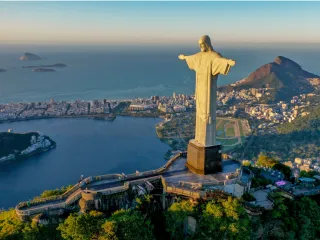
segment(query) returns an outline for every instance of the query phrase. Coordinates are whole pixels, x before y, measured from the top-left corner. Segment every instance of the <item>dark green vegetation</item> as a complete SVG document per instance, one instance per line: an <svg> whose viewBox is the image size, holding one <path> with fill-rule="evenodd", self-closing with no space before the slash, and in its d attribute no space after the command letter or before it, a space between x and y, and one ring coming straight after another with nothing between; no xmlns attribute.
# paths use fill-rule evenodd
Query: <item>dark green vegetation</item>
<svg viewBox="0 0 320 240"><path fill-rule="evenodd" d="M42 193L41 194L40 196L35 198L36 199L45 198L54 196L61 195L66 192L73 187L73 185L69 185L65 187L62 187L60 190L59 188L52 190L46 190Z"/></svg>
<svg viewBox="0 0 320 240"><path fill-rule="evenodd" d="M250 201L255 201L256 199L253 195L247 192L243 194L242 199L245 201L252 202Z"/></svg>
<svg viewBox="0 0 320 240"><path fill-rule="evenodd" d="M162 141L169 145L172 149L177 150L185 150L189 141L189 140L193 138L195 134L195 112L190 112L188 113L182 114L176 117L174 117L169 121L165 123L162 125L158 125L156 129L157 134L161 141Z"/></svg>
<svg viewBox="0 0 320 240"><path fill-rule="evenodd" d="M32 132L23 134L16 133L2 132L0 134L0 158L7 155L15 153L15 150L20 151L25 150L28 146L32 145L30 143L31 138L33 135L37 137L40 135L36 132Z"/></svg>
<svg viewBox="0 0 320 240"><path fill-rule="evenodd" d="M272 184L272 180L270 180L260 176L255 176L252 180L252 182L251 187L253 188L264 187L270 184Z"/></svg>
<svg viewBox="0 0 320 240"><path fill-rule="evenodd" d="M290 100L294 96L304 93L309 93L314 91L314 88L308 80L308 78L319 78L319 76L315 75L304 70L298 64L291 60L282 56L277 56L273 62L264 65L257 69L248 76L245 81L239 83L235 86L227 85L229 86L223 86L218 89L221 91L228 91L245 89L254 88L268 88L271 95L262 97L261 103L265 103L277 101L282 100Z"/></svg>
<svg viewBox="0 0 320 240"><path fill-rule="evenodd" d="M275 169L273 170L277 170L283 173L287 180L288 178L289 180L291 173L291 168L275 160L274 158L266 156L267 155L259 155L257 162L257 165L260 166Z"/></svg>
<svg viewBox="0 0 320 240"><path fill-rule="evenodd" d="M291 160L297 157L305 158L316 157L320 156L320 105L312 108L309 115L303 117L299 117L290 123L286 123L278 126L276 134L266 134L259 136L253 136L254 138L249 147L247 148L245 157L250 158L255 158L262 152L267 153L277 160ZM243 152L243 148L240 148L236 151Z"/></svg>
<svg viewBox="0 0 320 240"><path fill-rule="evenodd" d="M22 222L17 216L14 209L11 209L7 211L0 212L0 240L17 240L15 239L23 240L41 240L45 239L48 240L52 240L61 239L61 234L56 229L58 225L52 225L44 226L38 225L33 222Z"/></svg>
<svg viewBox="0 0 320 240"><path fill-rule="evenodd" d="M300 172L300 177L304 177L311 178L316 175L318 175L318 172L314 171L310 171L308 172L303 170L303 171Z"/></svg>
<svg viewBox="0 0 320 240"><path fill-rule="evenodd" d="M129 106L130 106L130 102L120 102L117 107L113 110L113 114L116 114L114 115L120 114L123 110Z"/></svg>
<svg viewBox="0 0 320 240"><path fill-rule="evenodd" d="M208 202L193 202L186 200L177 200L167 211L155 210L153 196L147 195L138 199L136 209L120 210L110 214L94 211L83 214L72 213L58 224L41 225L34 222L20 222L13 209L0 213L0 239L7 240L20 239L29 240L57 240L61 239L76 240L135 240L170 239L174 240L191 239L196 240L231 239L235 240L282 239L313 240L320 237L320 208L316 202L306 197L292 201L274 193L272 197L274 201L274 210L264 211L260 216L249 216L243 206L242 201L223 194L217 194L216 198ZM248 193L243 199L252 201L252 196Z"/></svg>

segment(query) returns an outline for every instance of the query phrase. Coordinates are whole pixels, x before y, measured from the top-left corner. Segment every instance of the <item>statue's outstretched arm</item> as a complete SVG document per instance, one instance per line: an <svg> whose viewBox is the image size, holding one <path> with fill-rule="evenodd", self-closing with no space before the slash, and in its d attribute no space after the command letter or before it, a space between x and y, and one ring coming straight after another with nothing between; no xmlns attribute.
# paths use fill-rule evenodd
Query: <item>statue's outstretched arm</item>
<svg viewBox="0 0 320 240"><path fill-rule="evenodd" d="M182 54L181 54L177 57L181 60L185 60L186 56Z"/></svg>
<svg viewBox="0 0 320 240"><path fill-rule="evenodd" d="M186 60L186 62L189 68L196 71L196 69L197 63L196 65L197 59L197 54L192 55L188 56L186 56L182 54L181 54L177 57L181 60Z"/></svg>
<svg viewBox="0 0 320 240"><path fill-rule="evenodd" d="M186 60L186 58L191 57L193 57L197 55L197 54L186 56L183 54L181 54L177 57L181 60Z"/></svg>
<svg viewBox="0 0 320 240"><path fill-rule="evenodd" d="M234 66L236 63L234 60L230 59L228 59L228 63L230 66Z"/></svg>

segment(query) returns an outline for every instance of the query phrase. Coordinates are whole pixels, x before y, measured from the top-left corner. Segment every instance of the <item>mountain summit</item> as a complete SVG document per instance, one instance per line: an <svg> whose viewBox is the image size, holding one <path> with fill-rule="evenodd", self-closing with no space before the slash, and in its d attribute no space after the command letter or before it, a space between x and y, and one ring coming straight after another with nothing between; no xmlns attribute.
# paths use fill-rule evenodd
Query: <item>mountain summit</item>
<svg viewBox="0 0 320 240"><path fill-rule="evenodd" d="M300 65L293 61L283 56L279 56L274 59L275 60L260 67L253 72L246 78L233 84L221 87L220 90L238 90L252 88L267 88L271 89L271 93L270 98L271 101L278 100L287 100L291 98L296 95L303 93L309 93L314 91L313 80L315 79L319 79L320 77L314 74L308 72L302 69Z"/></svg>

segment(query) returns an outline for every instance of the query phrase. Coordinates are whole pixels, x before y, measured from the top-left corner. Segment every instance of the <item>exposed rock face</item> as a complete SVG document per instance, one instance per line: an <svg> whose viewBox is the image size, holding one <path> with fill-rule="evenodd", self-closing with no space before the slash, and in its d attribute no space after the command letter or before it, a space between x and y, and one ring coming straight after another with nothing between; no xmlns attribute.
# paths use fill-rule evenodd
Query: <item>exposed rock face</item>
<svg viewBox="0 0 320 240"><path fill-rule="evenodd" d="M6 72L6 70L5 69L1 69L0 67L0 72Z"/></svg>
<svg viewBox="0 0 320 240"><path fill-rule="evenodd" d="M308 72L302 69L300 65L293 61L287 58L282 56L277 56L273 62L264 65L260 67L253 72L246 78L233 84L232 86L230 85L220 87L220 91L227 90L229 91L234 89L236 90L254 88L271 88L274 94L273 93L274 100L287 100L296 95L303 93L309 93L315 90L310 81L315 78L319 78L319 76Z"/></svg>
<svg viewBox="0 0 320 240"><path fill-rule="evenodd" d="M273 73L274 73L279 76L282 74L288 75L292 75L292 77L296 77L311 78L316 78L320 77L316 75L303 70L300 65L289 59L282 56L279 56L275 58L275 60L271 63L269 63L259 68L250 74L246 79L248 82L257 81ZM283 79L280 79L280 81L285 81L284 77Z"/></svg>
<svg viewBox="0 0 320 240"><path fill-rule="evenodd" d="M30 53L26 52L28 53L24 53L20 58L20 60L26 61L33 60L41 60L42 58L34 54Z"/></svg>

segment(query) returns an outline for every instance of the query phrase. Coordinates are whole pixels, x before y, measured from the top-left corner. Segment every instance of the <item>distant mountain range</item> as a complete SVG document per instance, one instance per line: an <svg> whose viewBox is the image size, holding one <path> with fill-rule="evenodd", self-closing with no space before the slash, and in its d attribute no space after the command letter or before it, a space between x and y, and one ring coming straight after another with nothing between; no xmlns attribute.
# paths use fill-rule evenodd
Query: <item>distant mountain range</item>
<svg viewBox="0 0 320 240"><path fill-rule="evenodd" d="M277 56L273 62L264 65L260 67L250 74L248 77L233 84L222 86L218 89L221 91L228 91L245 89L254 88L269 88L271 93L268 98L269 101L282 100L287 100L291 98L296 95L303 93L308 93L312 92L319 86L320 82L320 77L314 74L308 72L302 69L300 65L293 61L287 58L282 56Z"/></svg>

